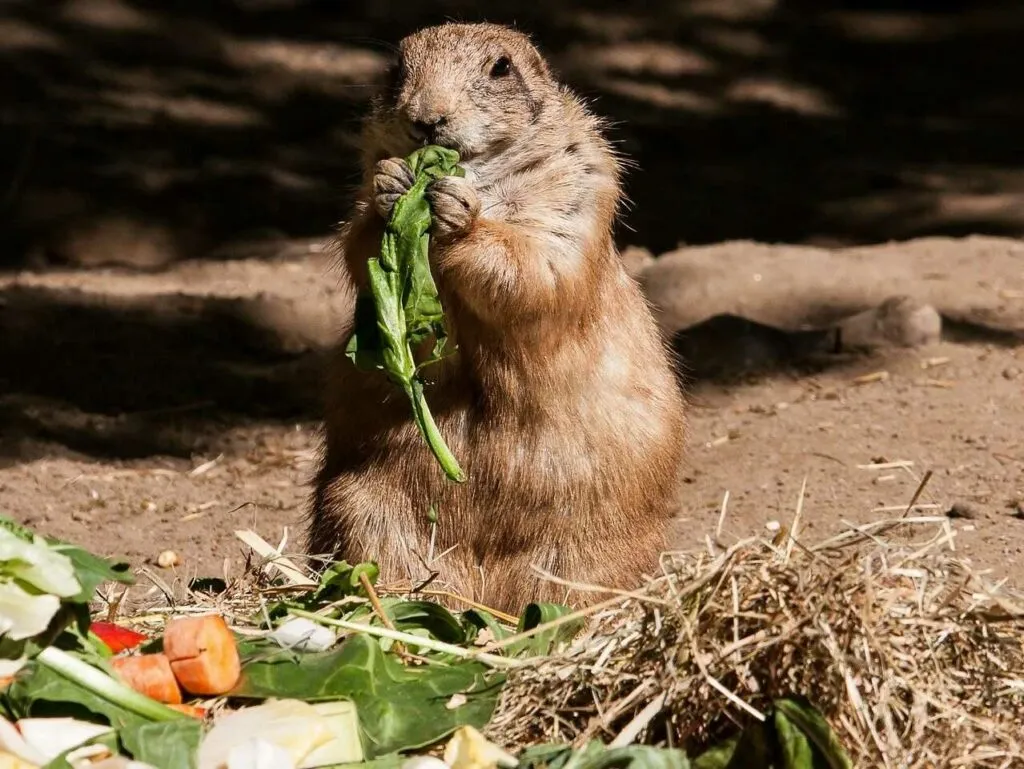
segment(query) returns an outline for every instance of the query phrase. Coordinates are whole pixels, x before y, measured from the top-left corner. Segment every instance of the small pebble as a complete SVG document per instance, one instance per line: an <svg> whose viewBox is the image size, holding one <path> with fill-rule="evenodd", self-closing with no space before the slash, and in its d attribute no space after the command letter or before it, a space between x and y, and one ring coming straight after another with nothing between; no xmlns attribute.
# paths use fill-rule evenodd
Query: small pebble
<svg viewBox="0 0 1024 769"><path fill-rule="evenodd" d="M777 521L772 520L765 523L765 527L767 530L774 533L779 531L781 528L781 524Z"/></svg>
<svg viewBox="0 0 1024 769"><path fill-rule="evenodd" d="M1003 377L1008 380L1014 380L1020 377L1021 373L1020 369L1011 366L1005 369L1002 373Z"/></svg>
<svg viewBox="0 0 1024 769"><path fill-rule="evenodd" d="M181 558L175 551L169 550L165 550L160 553L157 558L157 564L160 568L169 569L178 566L181 562Z"/></svg>

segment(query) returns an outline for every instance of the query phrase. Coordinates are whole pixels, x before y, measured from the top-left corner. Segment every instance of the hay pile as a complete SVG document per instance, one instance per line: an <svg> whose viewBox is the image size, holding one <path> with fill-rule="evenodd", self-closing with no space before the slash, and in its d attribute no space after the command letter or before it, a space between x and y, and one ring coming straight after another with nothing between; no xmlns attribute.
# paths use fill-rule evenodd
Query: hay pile
<svg viewBox="0 0 1024 769"><path fill-rule="evenodd" d="M713 555L679 555L664 559L664 573L636 597L594 614L590 629L565 652L513 672L488 732L501 745L520 747L547 741L611 740L671 744L697 750L759 715L775 696L804 695L823 712L858 766L911 767L1004 767L1024 765L1024 609L1024 602L1004 593L956 556L952 532L944 519L907 517L850 531L811 548L782 532L773 542L750 540ZM931 537L915 544L924 529Z"/></svg>

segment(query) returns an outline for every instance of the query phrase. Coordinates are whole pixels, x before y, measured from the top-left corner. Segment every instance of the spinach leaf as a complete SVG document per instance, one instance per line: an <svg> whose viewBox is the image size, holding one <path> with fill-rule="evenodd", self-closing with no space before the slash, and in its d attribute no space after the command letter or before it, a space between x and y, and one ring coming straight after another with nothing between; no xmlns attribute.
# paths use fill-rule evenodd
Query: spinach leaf
<svg viewBox="0 0 1024 769"><path fill-rule="evenodd" d="M610 748L597 741L591 741L579 750L573 750L570 746L547 744L527 748L519 757L519 769L690 769L690 764L684 752L674 749L667 749L644 745L635 745Z"/></svg>
<svg viewBox="0 0 1024 769"><path fill-rule="evenodd" d="M354 331L346 347L346 353L358 368L384 370L393 381L401 387L410 401L414 419L431 450L450 479L457 482L465 481L465 474L442 437L427 406L421 368L444 358L447 339L443 310L428 260L431 211L425 192L431 182L444 176L465 174L458 164L458 153L447 148L428 146L417 150L406 159L415 177L413 187L397 200L385 229L379 256L368 262L369 290L361 293L357 300ZM413 350L432 337L435 342L425 361L417 365Z"/></svg>
<svg viewBox="0 0 1024 769"><path fill-rule="evenodd" d="M135 724L121 730L119 736L124 747L136 760L161 769L196 769L199 745L204 733L202 723L197 719L190 718L173 721Z"/></svg>
<svg viewBox="0 0 1024 769"><path fill-rule="evenodd" d="M244 663L241 681L229 696L240 699L292 698L312 702L348 699L356 703L367 759L431 744L465 724L482 729L492 715L504 678L479 663L468 661L446 664L436 663L414 668L405 666L385 653L374 639L361 635L351 635L336 649L328 652L281 656ZM457 707L447 707L455 694L465 695L466 701Z"/></svg>

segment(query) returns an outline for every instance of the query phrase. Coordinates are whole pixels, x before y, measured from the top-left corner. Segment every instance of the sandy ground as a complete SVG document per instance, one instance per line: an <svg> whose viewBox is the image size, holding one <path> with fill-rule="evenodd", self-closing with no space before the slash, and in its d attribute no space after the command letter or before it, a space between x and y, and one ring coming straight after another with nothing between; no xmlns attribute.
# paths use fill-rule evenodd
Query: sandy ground
<svg viewBox="0 0 1024 769"><path fill-rule="evenodd" d="M19 520L107 553L126 554L136 565L153 564L160 551L171 549L182 557L175 576L238 574L245 551L232 532L249 526L269 540L299 544L317 443L315 372L318 352L342 323L348 300L336 291L324 256L298 244L276 261L264 259L218 264L188 264L150 276L118 271L23 273L0 280L8 368L0 447L0 505ZM747 271L737 268L731 293L722 282L701 308L691 296L692 334L701 319L743 307L756 320L762 306L800 326L802 295L815 292L812 266L824 259L878 258L879 263L906 264L923 249L948 266L947 275L967 289L1003 278L1005 286L972 304L976 324L949 320L942 341L922 347L810 353L799 359L771 359L774 337L763 343L756 370L741 367L703 377L691 375L707 361L690 360L690 466L680 494L677 546L700 546L720 525L724 542L792 522L804 481L802 524L806 537L823 537L846 525L900 515L926 472L932 472L914 515L947 515L961 553L1017 581L1024 575L1024 397L1024 347L1018 345L1022 268L1019 242L998 238L884 245L858 252L805 251L799 280L776 280L781 294L758 303L745 293ZM713 279L699 276L706 249L688 249L661 257L642 274L667 280L672 259L702 286ZM758 260L779 259L779 251L749 243L723 247L718 257L764 271ZM834 269L826 264L818 283L831 281ZM750 335L723 346L749 348ZM840 301L835 316L851 310Z"/></svg>

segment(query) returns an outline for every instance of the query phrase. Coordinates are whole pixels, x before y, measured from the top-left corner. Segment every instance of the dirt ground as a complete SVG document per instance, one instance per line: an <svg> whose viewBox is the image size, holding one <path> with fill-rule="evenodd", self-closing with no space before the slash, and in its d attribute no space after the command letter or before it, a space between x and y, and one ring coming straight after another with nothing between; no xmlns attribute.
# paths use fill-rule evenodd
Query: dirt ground
<svg viewBox="0 0 1024 769"><path fill-rule="evenodd" d="M11 97L0 111L0 144L17 149L0 160L0 510L44 531L151 567L164 549L178 552L182 564L163 579L239 573L245 550L231 532L250 526L271 542L299 543L317 441L320 355L341 329L350 298L341 290L320 245L345 208L355 166L352 139L391 42L410 29L452 16L515 22L534 33L562 76L614 121L613 136L632 162L620 243L647 246L660 256L636 272L684 359L691 407L689 470L679 495L678 547L701 546L720 524L724 541L791 522L806 478L801 527L811 537L901 512L930 470L916 515L947 515L961 553L1024 586L1024 240L1024 169L1019 150L1024 121L1018 74L1023 11L1015 3L893 0L690 0L477 3L472 0L332 3L326 0L205 0L168 6L148 0L8 0L0 13L0 80ZM853 350L833 339L836 322L899 294L942 314L942 339L922 347Z"/></svg>
<svg viewBox="0 0 1024 769"><path fill-rule="evenodd" d="M6 512L44 531L153 567L159 552L170 549L182 556L175 577L239 574L244 551L231 532L250 526L271 542L299 543L317 442L315 370L318 353L344 321L346 297L334 290L326 256L296 246L288 258L182 265L153 276L121 271L25 273L0 280L1 318L19 329L3 336L9 394L0 399L3 427L0 457L0 499ZM877 258L881 263L906 264L925 251L955 270L948 277L965 289L1003 280L988 309L975 302L973 311L990 329L948 321L942 341L924 347L809 353L796 360L772 359L769 336L754 364L700 376L702 360L689 360L690 454L675 537L678 547L700 546L721 524L722 540L771 531L772 525L791 523L805 478L802 519L805 537L823 537L850 523L864 523L902 513L927 470L932 473L914 515L959 515L950 519L961 553L1017 581L1024 575L1024 410L1024 347L1014 335L1024 291L1024 250L1016 241L999 239L937 240L848 252L806 251L799 280L779 280L763 300L778 322L785 314L798 326L801 303L798 282L819 299L828 293L814 283L816 259ZM698 319L741 307L755 320L763 312L744 290L750 270L773 251L756 243L719 246L715 267L731 257L741 267L702 304L691 296L692 325L683 333L699 332ZM660 258L642 274L665 275L674 259L700 287L714 279L693 274L706 251L686 249ZM158 319L146 326L133 312L140 305ZM71 366L77 375L65 382L53 373ZM259 372L265 387L241 387ZM833 278L831 267L817 272L821 285ZM724 347L749 347L750 335ZM1019 259L1012 271L999 258ZM230 305L233 314L210 310Z"/></svg>

